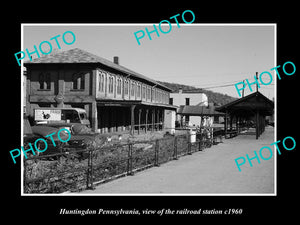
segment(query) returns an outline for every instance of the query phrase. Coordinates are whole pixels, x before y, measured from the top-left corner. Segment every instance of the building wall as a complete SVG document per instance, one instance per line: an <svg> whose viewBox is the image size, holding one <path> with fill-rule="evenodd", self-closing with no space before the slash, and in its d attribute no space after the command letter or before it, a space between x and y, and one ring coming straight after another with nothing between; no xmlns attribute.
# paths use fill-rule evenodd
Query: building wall
<svg viewBox="0 0 300 225"><path fill-rule="evenodd" d="M27 67L26 98L26 105L29 116L33 117L34 108L45 107L57 107L57 103L54 98L58 95L64 96L64 107L75 107L84 108L87 112L93 130L98 130L98 121L104 121L100 116L98 112L99 108L96 103L102 99L121 100L141 100L147 102L169 104L169 92L163 90L131 77L127 77L123 74L119 74L109 69L77 64L71 65L66 64L58 65L48 65L44 66L35 64ZM107 109L104 113L108 114Z"/></svg>
<svg viewBox="0 0 300 225"><path fill-rule="evenodd" d="M206 94L202 93L184 93L181 92L177 93L170 93L170 98L173 98L173 105L179 106L181 105L185 105L186 103L186 98L189 98L190 100L190 104L188 105L201 105L208 106L208 99Z"/></svg>
<svg viewBox="0 0 300 225"><path fill-rule="evenodd" d="M208 106L208 98L206 94L202 93L185 93L181 91L180 89L178 93L170 93L170 98L173 98L173 105L178 106L182 105L186 105L186 98L189 98L189 105L193 105ZM185 125L187 120L189 121L188 125L191 126L196 126L200 125L201 121L201 117L199 116L189 116L189 118L183 117L183 122ZM176 120L179 121L181 120L180 116L178 115L177 114Z"/></svg>
<svg viewBox="0 0 300 225"><path fill-rule="evenodd" d="M165 104L169 104L170 93L161 89L147 84L130 77L111 72L109 72L99 68L96 68L96 98L99 99L134 100L141 100L147 102L160 103Z"/></svg>

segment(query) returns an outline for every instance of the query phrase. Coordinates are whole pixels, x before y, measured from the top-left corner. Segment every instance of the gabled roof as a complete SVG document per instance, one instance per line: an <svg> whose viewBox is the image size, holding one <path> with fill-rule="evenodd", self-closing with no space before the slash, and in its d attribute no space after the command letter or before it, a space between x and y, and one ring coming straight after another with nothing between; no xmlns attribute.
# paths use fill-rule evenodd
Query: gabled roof
<svg viewBox="0 0 300 225"><path fill-rule="evenodd" d="M190 105L186 106L181 105L177 113L178 114L184 115L197 116L209 116L220 115L224 115L224 113L219 112L215 111L215 107L213 106L208 106L210 107L204 106L192 106Z"/></svg>
<svg viewBox="0 0 300 225"><path fill-rule="evenodd" d="M227 112L235 114L253 114L254 110L259 110L263 113L267 115L271 115L274 108L274 104L273 101L272 101L259 92L255 92L251 94L244 97L231 102L224 105L216 108L217 111L224 112L228 111Z"/></svg>
<svg viewBox="0 0 300 225"><path fill-rule="evenodd" d="M74 48L76 49L72 49L65 51L61 51L56 53L52 53L48 55L43 55L42 57L33 59L32 61L27 61L23 64L25 65L42 64L101 64L109 67L124 73L131 76L144 80L145 80L151 83L169 91L173 90L159 83L154 80L136 72L129 69L120 65L116 64L111 61L78 48Z"/></svg>

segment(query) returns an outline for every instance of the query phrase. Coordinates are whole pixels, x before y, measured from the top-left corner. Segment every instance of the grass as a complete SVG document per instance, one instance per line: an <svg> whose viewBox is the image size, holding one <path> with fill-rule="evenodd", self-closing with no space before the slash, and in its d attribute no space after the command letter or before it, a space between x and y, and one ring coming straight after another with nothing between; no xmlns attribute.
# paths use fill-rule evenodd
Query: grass
<svg viewBox="0 0 300 225"><path fill-rule="evenodd" d="M132 157L129 157L129 144L106 144L101 147L96 143L92 143L83 155L88 156L88 152L92 149L90 161L87 157L76 157L72 154L63 154L56 161L46 160L49 158L39 159L29 159L25 161L25 193L61 193L67 191L79 191L86 188L92 182L103 182L119 175L125 175L130 169L130 171L153 166L155 165L155 140L149 141L137 141L132 144ZM158 162L160 164L170 161L174 158L174 137L168 137L159 139ZM178 156L187 153L187 136L183 135L176 138ZM196 151L195 146L192 151Z"/></svg>

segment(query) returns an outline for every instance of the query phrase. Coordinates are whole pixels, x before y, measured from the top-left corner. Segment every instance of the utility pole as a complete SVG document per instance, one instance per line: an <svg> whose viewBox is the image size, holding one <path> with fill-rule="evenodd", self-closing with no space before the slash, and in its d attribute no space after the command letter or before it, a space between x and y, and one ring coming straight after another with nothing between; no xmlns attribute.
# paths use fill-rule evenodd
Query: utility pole
<svg viewBox="0 0 300 225"><path fill-rule="evenodd" d="M256 72L256 82L257 80L256 85L256 92L258 92L258 72Z"/></svg>
<svg viewBox="0 0 300 225"><path fill-rule="evenodd" d="M243 87L242 94L242 99L244 96L244 89ZM243 84L244 82L246 80L243 80Z"/></svg>

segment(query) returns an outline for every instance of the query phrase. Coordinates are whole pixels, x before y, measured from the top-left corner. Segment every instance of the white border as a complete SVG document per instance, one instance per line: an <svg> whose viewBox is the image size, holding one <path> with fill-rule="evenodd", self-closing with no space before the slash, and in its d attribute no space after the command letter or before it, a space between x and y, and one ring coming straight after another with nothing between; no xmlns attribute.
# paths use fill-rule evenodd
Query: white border
<svg viewBox="0 0 300 225"><path fill-rule="evenodd" d="M256 193L217 193L213 194L201 193L202 194L196 193L194 194L190 193L170 194L166 193L162 194L157 193L139 194L116 193L112 194L111 193L105 194L95 194L67 193L67 192L59 194L54 193L44 194L28 194L23 192L24 187L23 186L23 151L21 154L21 196L277 196L277 154L274 154L274 193L262 193L264 194ZM158 25L158 23L132 23L128 24L112 23L97 23L93 24L77 23L43 23L39 24L35 23L21 23L21 49L24 49L24 34L24 26L148 26L153 24ZM277 23L228 23L224 24L220 23L205 23L201 24L197 23L192 23L190 24L180 24L180 26L274 26L274 67L278 66L277 65ZM23 64L23 60L21 60L21 146L23 146L23 103L24 105L23 97L23 81L24 83L23 75L24 69ZM274 143L277 139L277 79L273 79L275 80L274 96L274 102L275 106L274 111L275 115L274 122L275 122L274 129L275 134L274 137ZM277 152L274 145L274 153ZM171 23L172 25L176 25L176 23ZM161 24L164 26L165 24Z"/></svg>

